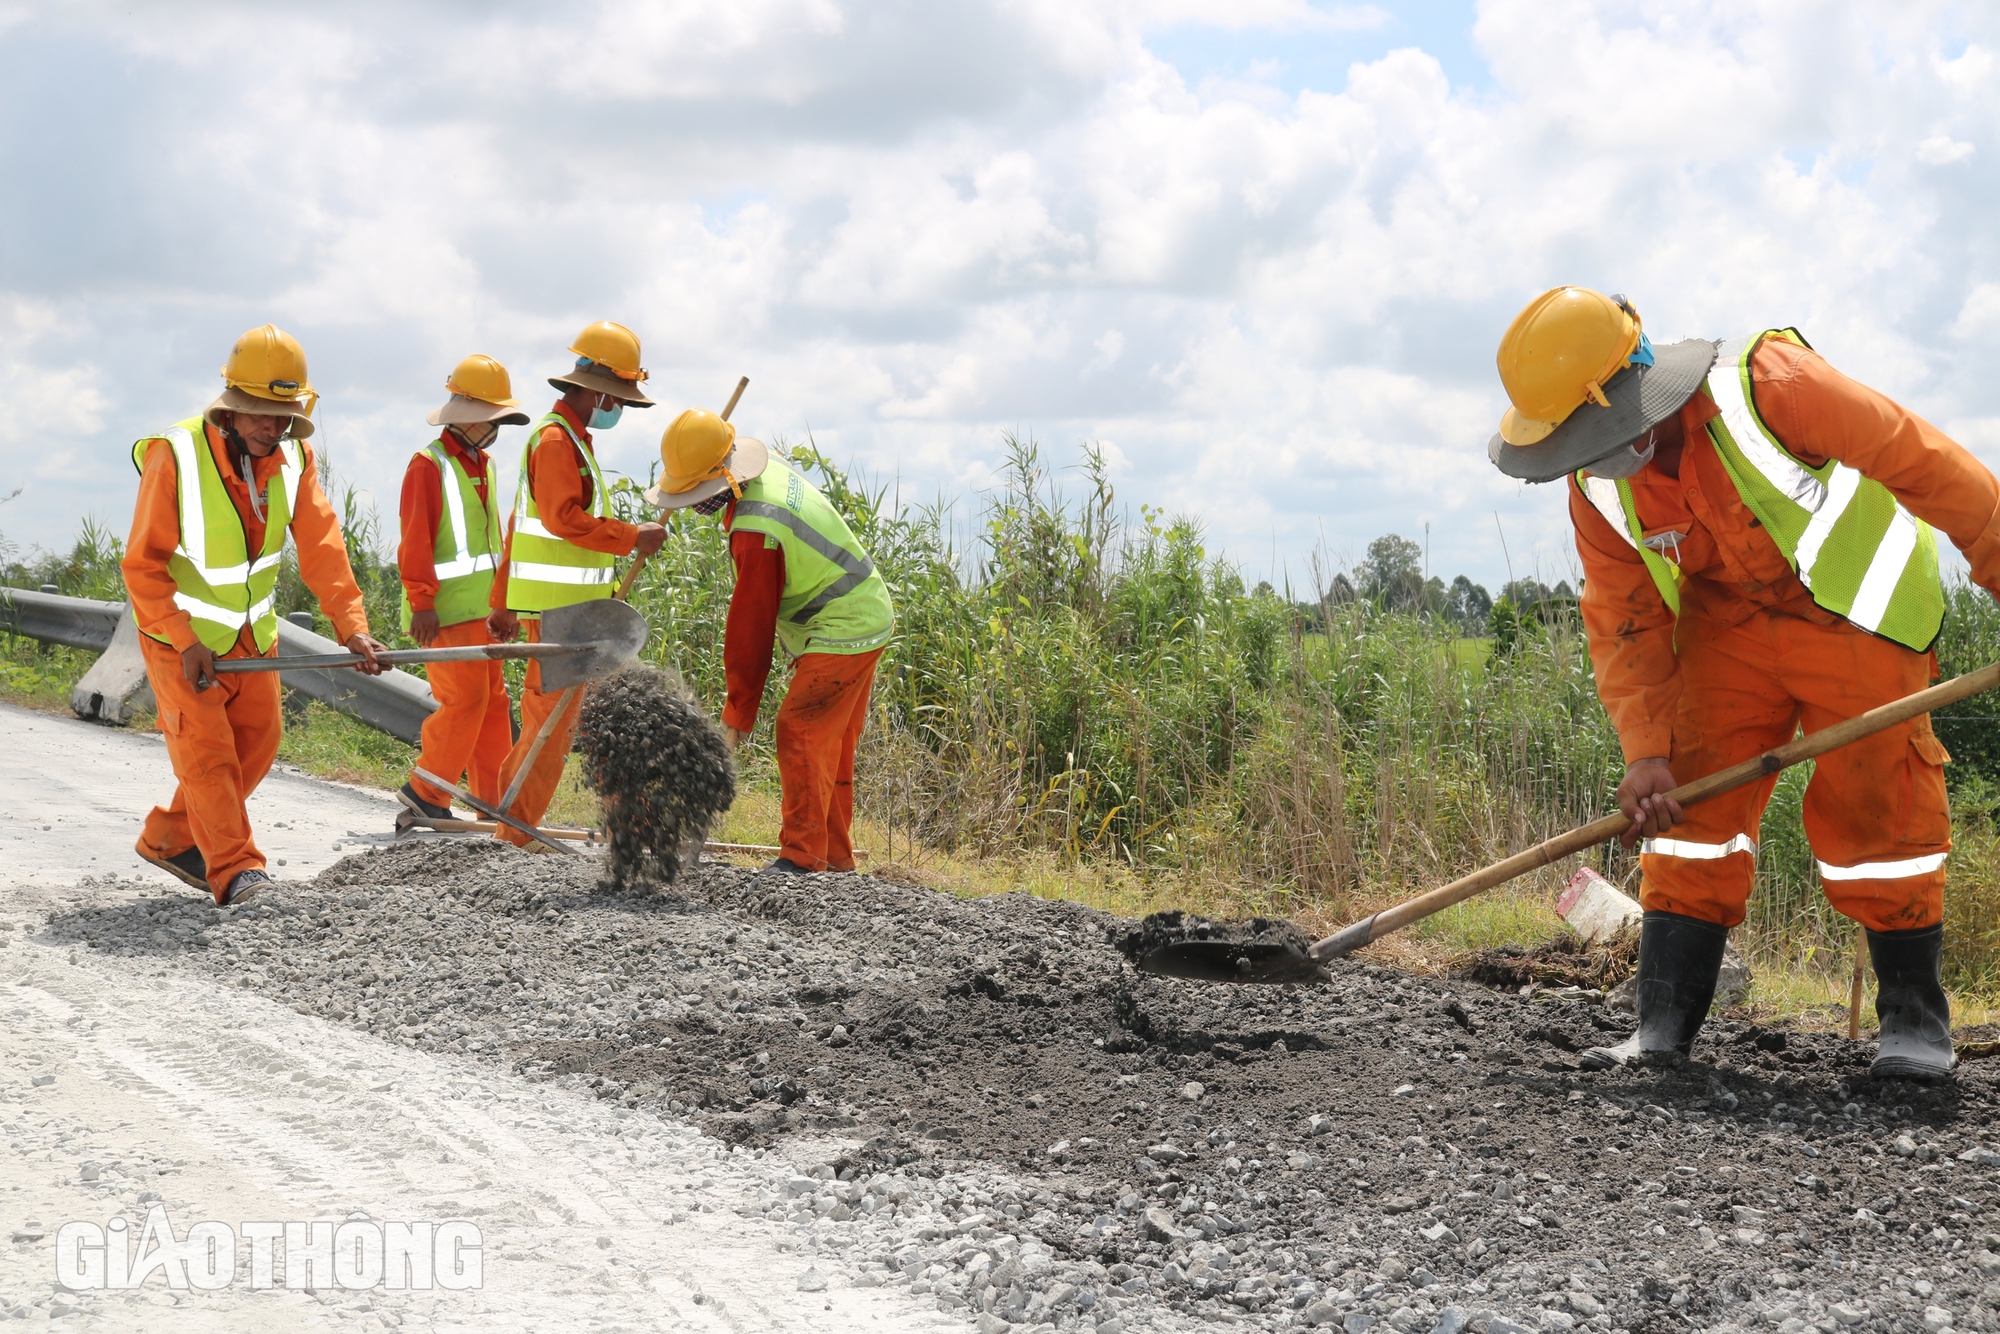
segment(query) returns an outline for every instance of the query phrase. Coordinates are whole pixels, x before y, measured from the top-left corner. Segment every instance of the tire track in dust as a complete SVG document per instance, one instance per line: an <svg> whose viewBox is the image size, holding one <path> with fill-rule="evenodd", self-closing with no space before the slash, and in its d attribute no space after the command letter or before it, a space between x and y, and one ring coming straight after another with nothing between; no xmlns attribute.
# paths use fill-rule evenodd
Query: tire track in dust
<svg viewBox="0 0 2000 1334"><path fill-rule="evenodd" d="M776 1230L730 1212L788 1173L782 1164L736 1161L691 1130L456 1059L415 1052L256 997L162 973L112 969L81 950L71 966L18 970L6 994L91 1078L124 1089L176 1122L225 1134L245 1178L294 1207L293 1217L468 1218L483 1228L486 1287L474 1292L369 1293L374 1309L409 1329L554 1331L629 1327L743 1333L801 1329L937 1330L962 1327L880 1290L799 1294L793 1279L808 1261L778 1249ZM198 1197L180 1225L202 1216ZM55 965L56 949L30 946Z"/></svg>

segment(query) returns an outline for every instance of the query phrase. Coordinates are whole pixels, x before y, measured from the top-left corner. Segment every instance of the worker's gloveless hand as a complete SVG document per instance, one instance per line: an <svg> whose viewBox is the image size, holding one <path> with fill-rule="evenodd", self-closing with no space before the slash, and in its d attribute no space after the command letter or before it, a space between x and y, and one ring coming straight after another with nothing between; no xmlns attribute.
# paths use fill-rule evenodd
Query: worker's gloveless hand
<svg viewBox="0 0 2000 1334"><path fill-rule="evenodd" d="M638 525L635 546L635 550L638 554L650 557L659 550L665 540L666 530L663 525L653 522L645 522Z"/></svg>
<svg viewBox="0 0 2000 1334"><path fill-rule="evenodd" d="M217 683L219 678L215 670L215 654L204 645L198 643L182 651L183 674L185 679L195 686L198 691L204 691Z"/></svg>
<svg viewBox="0 0 2000 1334"><path fill-rule="evenodd" d="M381 675L387 668L377 660L375 654L386 651L386 646L364 633L356 633L345 640L344 647L350 652L358 654L364 659L355 665L353 669L368 675Z"/></svg>
<svg viewBox="0 0 2000 1334"><path fill-rule="evenodd" d="M436 611L433 609L413 611L408 632L410 638L421 647L427 648L432 646L439 633L440 627Z"/></svg>
<svg viewBox="0 0 2000 1334"><path fill-rule="evenodd" d="M735 753L749 738L750 732L742 731L723 723L722 729L725 741L730 751Z"/></svg>
<svg viewBox="0 0 2000 1334"><path fill-rule="evenodd" d="M519 632L519 620L517 614L510 610L497 610L489 613L487 624L490 637L497 643L511 642Z"/></svg>
<svg viewBox="0 0 2000 1334"><path fill-rule="evenodd" d="M1686 818L1680 804L1664 795L1679 786L1665 758L1653 757L1631 762L1616 794L1616 799L1623 814L1634 823L1620 839L1629 848L1641 838L1658 836Z"/></svg>

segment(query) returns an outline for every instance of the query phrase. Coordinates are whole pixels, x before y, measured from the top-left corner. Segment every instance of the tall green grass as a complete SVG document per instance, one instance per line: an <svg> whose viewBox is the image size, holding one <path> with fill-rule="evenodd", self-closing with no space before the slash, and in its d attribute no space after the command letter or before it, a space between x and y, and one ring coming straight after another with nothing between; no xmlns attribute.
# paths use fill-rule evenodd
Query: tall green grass
<svg viewBox="0 0 2000 1334"><path fill-rule="evenodd" d="M808 441L785 451L846 516L891 585L899 631L881 661L857 775L857 804L903 846L975 857L1027 853L1204 892L1212 904L1337 918L1455 877L1610 810L1623 759L1599 701L1570 591L1520 582L1491 607L1489 636L1466 639L1468 595L1402 597L1384 576L1314 573L1306 586L1249 586L1236 566L1210 551L1198 521L1121 505L1099 454L1059 472L1032 441L1010 438L999 482L969 507L901 504L850 476ZM2000 988L2000 833L2000 697L1958 704L1935 725L1959 761L1949 770L1959 824L1948 902L1954 976L1964 985ZM712 710L724 697L722 642L734 574L719 522L683 511L668 517L668 539L633 593L654 629L647 656L678 669ZM1808 768L1782 777L1764 822L1757 888L1742 938L1753 955L1791 969L1844 968L1853 927L1826 906L1798 819ZM25 559L0 547L5 582L119 598L117 536L88 522L71 552ZM342 496L350 554L378 636L399 643L393 544L375 516L329 477L328 493ZM2000 612L1981 591L1955 588L1938 656L1948 676L2000 659ZM772 783L768 731L787 678L781 669L771 679L747 778ZM14 676L73 665L11 639L0 666ZM624 518L646 518L639 479L618 478L611 501ZM1612 844L1589 855L1603 873L1629 883L1631 856ZM314 607L290 561L279 584L284 611ZM1535 890L1551 889L1567 868L1544 874Z"/></svg>

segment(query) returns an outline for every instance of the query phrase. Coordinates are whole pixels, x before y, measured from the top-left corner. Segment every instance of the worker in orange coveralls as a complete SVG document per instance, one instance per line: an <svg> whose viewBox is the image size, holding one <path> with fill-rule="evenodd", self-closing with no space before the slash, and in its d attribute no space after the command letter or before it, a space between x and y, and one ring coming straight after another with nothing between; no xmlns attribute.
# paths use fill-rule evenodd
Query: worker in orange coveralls
<svg viewBox="0 0 2000 1334"><path fill-rule="evenodd" d="M1499 372L1512 403L1488 452L1504 474L1537 482L1565 478L1585 579L1581 605L1600 696L1619 734L1628 766L1616 797L1641 844L1643 920L1637 978L1638 1031L1626 1043L1586 1053L1586 1064L1673 1063L1686 1057L1710 1006L1728 929L1742 921L1755 870L1758 828L1776 776L1684 810L1665 795L1681 781L1696 779L1923 688L1938 672L1932 650L1945 612L1934 535L1941 530L1968 559L1975 583L2000 590L2000 483L1964 449L1914 414L1832 369L1795 329L1773 329L1719 343L1695 338L1654 349L1629 301L1570 286L1543 294L1518 315L1499 346ZM1864 926L1878 983L1878 1078L1941 1079L1954 1069L1947 998L1941 984L1942 900L1951 830L1942 767L1949 758L1923 716L1822 756L1804 797L1804 822L1828 901Z"/></svg>
<svg viewBox="0 0 2000 1334"><path fill-rule="evenodd" d="M666 530L658 523L630 523L611 517L609 491L595 457L592 433L614 427L626 406L652 407L639 386L646 378L637 337L623 326L604 320L585 329L569 350L578 358L572 370L549 381L563 396L531 429L523 451L503 570L495 580L488 604L493 611L519 616L529 642L539 642L542 611L587 600L612 597L616 591L615 557L638 551L650 556L663 542ZM508 813L538 826L560 782L582 696L578 690L555 724ZM513 782L543 725L549 722L564 692L543 692L538 662L531 661L525 674L519 738L501 767L502 794ZM543 846L504 824L495 836L533 850Z"/></svg>
<svg viewBox="0 0 2000 1334"><path fill-rule="evenodd" d="M321 489L308 438L314 401L303 351L291 336L267 324L240 337L222 372L226 389L203 413L135 443L131 455L141 477L133 525L121 566L168 755L179 784L170 804L149 813L135 849L141 858L212 894L218 907L241 903L271 883L250 828L246 803L277 755L282 725L279 676L274 672L218 674L215 660L275 655L278 619L274 595L287 531L296 543L300 572L346 647L363 658L357 669L375 675L381 670L337 517Z"/></svg>
<svg viewBox="0 0 2000 1334"><path fill-rule="evenodd" d="M413 456L404 479L400 505L399 575L403 588L402 623L406 634L422 647L467 647L511 640L518 627L512 612L490 610L489 601L503 542L495 472L488 451L503 424L523 425L530 419L512 396L507 369L491 357L473 354L459 363L445 384L451 396L427 421L442 428L435 440ZM456 783L465 774L472 796L490 804L500 800L499 772L513 742L512 716L501 662L485 661L429 663L426 676L439 706L424 723L417 767ZM396 820L399 833L419 818L450 819L449 795L412 774L398 794L407 809Z"/></svg>
<svg viewBox="0 0 2000 1334"><path fill-rule="evenodd" d="M663 480L645 496L656 507L722 515L737 576L723 641L727 696L721 722L733 750L753 731L777 644L795 661L793 677L774 724L782 795L782 850L766 871L791 874L853 870L852 825L854 759L877 661L894 631L894 613L887 586L840 513L796 471L714 413L690 408L675 419L662 438Z"/></svg>

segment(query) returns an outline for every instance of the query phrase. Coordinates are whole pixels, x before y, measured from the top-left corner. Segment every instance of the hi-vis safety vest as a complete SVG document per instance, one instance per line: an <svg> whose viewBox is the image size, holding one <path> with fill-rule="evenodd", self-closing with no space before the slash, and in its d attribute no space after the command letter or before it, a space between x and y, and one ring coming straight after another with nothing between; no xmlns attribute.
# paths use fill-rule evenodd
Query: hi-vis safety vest
<svg viewBox="0 0 2000 1334"><path fill-rule="evenodd" d="M780 597L777 633L782 648L793 658L809 652L849 655L864 653L885 645L894 633L894 614L886 584L838 511L798 473L773 457L760 475L744 484L735 508L732 530L757 531L778 542L784 555L785 582Z"/></svg>
<svg viewBox="0 0 2000 1334"><path fill-rule="evenodd" d="M1942 625L1944 600L1932 528L1906 511L1886 487L1836 460L1814 468L1794 457L1757 413L1751 381L1751 356L1767 337L1809 346L1796 329L1783 329L1723 344L1705 385L1721 413L1706 426L1718 456L1744 502L1762 524L1819 606L1858 626L1922 653L1932 648ZM1592 477L1580 470L1574 479L1588 500L1641 556L1667 605L1678 615L1680 570L1643 531L1629 481Z"/></svg>
<svg viewBox="0 0 2000 1334"><path fill-rule="evenodd" d="M474 481L440 438L415 455L430 460L440 472L443 503L434 539L434 559L438 585L433 608L442 627L484 618L503 542L491 463L483 453L478 454L488 485L488 501L482 502ZM414 611L405 589L402 598L401 627L408 632Z"/></svg>
<svg viewBox="0 0 2000 1334"><path fill-rule="evenodd" d="M180 540L167 565L176 587L175 605L189 614L199 640L219 657L234 649L244 626L251 627L259 653L268 653L278 637L274 593L284 546L304 465L302 443L287 438L280 446L281 467L265 488L266 527L263 548L253 559L247 549L247 530L229 494L206 436L203 416L196 416L134 443L131 459L142 474L147 446L155 439L166 441L175 454ZM171 642L163 635L150 636L162 643Z"/></svg>
<svg viewBox="0 0 2000 1334"><path fill-rule="evenodd" d="M610 554L588 550L553 535L542 524L529 486L530 460L546 426L560 425L585 462L593 484L589 512L600 519L609 517L608 491L594 455L560 414L551 412L533 425L523 449L516 498L506 600L511 610L531 615L560 606L610 597L615 593L614 557Z"/></svg>

